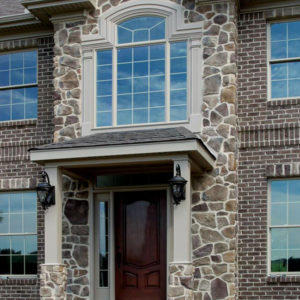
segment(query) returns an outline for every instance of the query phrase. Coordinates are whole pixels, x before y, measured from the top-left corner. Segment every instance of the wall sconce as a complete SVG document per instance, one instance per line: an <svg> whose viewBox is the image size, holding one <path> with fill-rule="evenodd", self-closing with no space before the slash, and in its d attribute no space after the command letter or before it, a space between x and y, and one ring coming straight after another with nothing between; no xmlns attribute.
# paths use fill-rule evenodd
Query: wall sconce
<svg viewBox="0 0 300 300"><path fill-rule="evenodd" d="M51 206L55 204L55 187L50 185L50 182L48 174L44 171L41 172L42 179L43 180L39 182L36 189L39 202L40 202L44 210Z"/></svg>
<svg viewBox="0 0 300 300"><path fill-rule="evenodd" d="M181 178L181 172L180 167L177 163L176 168L176 176L169 180L169 184L170 184L173 197L174 201L174 204L177 205L183 200L185 200L185 186L187 182L182 176Z"/></svg>

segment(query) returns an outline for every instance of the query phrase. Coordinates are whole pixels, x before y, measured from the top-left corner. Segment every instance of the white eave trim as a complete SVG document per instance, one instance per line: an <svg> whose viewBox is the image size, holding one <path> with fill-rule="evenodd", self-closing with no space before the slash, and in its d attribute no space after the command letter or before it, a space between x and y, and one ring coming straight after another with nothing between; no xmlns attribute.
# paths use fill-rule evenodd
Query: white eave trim
<svg viewBox="0 0 300 300"><path fill-rule="evenodd" d="M30 150L30 157L31 161L41 164L45 164L56 161L56 162L70 160L112 158L134 156L135 160L139 156L163 155L188 154L196 161L198 161L202 168L210 170L213 169L215 162L215 158L210 154L208 150L196 140L184 140L182 141L172 141L149 143L135 144L113 145L105 146L83 147L54 149L34 150Z"/></svg>
<svg viewBox="0 0 300 300"><path fill-rule="evenodd" d="M299 0L287 0L283 1L258 1L250 3L251 4L240 5L240 13L260 12L272 9L285 8L298 6L300 5Z"/></svg>

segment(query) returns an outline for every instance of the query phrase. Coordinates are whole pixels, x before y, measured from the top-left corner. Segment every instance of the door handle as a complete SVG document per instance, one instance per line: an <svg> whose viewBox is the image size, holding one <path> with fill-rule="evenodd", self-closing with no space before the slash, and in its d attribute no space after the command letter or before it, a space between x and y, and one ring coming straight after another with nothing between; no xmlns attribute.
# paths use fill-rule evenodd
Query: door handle
<svg viewBox="0 0 300 300"><path fill-rule="evenodd" d="M116 255L116 263L118 268L120 269L122 257L121 254L121 252L117 252Z"/></svg>

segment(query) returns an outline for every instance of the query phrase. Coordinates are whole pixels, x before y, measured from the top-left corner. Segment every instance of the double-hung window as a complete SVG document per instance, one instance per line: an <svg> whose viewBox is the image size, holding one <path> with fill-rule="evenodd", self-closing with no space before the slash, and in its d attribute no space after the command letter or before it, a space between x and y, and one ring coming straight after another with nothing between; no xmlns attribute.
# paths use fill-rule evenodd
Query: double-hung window
<svg viewBox="0 0 300 300"><path fill-rule="evenodd" d="M166 37L166 25L165 18L156 16L141 16L126 20L117 25L116 40L116 46L112 49L102 49L97 51L96 118L96 127L118 126L127 125L172 122L187 120L187 40L169 41Z"/></svg>
<svg viewBox="0 0 300 300"><path fill-rule="evenodd" d="M17 120L32 119L37 117L37 51L33 50L28 51L0 54L0 121L8 121Z"/></svg>
<svg viewBox="0 0 300 300"><path fill-rule="evenodd" d="M300 217L299 219L300 211L300 179L293 179L289 180L270 180L270 212L269 216L270 248L270 273L281 273L300 272Z"/></svg>
<svg viewBox="0 0 300 300"><path fill-rule="evenodd" d="M0 275L30 275L37 274L37 207L36 192L15 192L13 193L0 193Z"/></svg>
<svg viewBox="0 0 300 300"><path fill-rule="evenodd" d="M270 99L291 98L300 97L300 21L292 21L288 22L270 23L270 51L269 55L270 59Z"/></svg>

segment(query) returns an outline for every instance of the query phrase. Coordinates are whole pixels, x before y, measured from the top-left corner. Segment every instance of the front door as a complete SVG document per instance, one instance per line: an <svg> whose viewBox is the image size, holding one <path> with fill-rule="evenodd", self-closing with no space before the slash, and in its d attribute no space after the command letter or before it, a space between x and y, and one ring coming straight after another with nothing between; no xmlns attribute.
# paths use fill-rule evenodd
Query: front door
<svg viewBox="0 0 300 300"><path fill-rule="evenodd" d="M115 193L115 278L116 300L166 300L166 191L139 191L137 192L121 192Z"/></svg>

